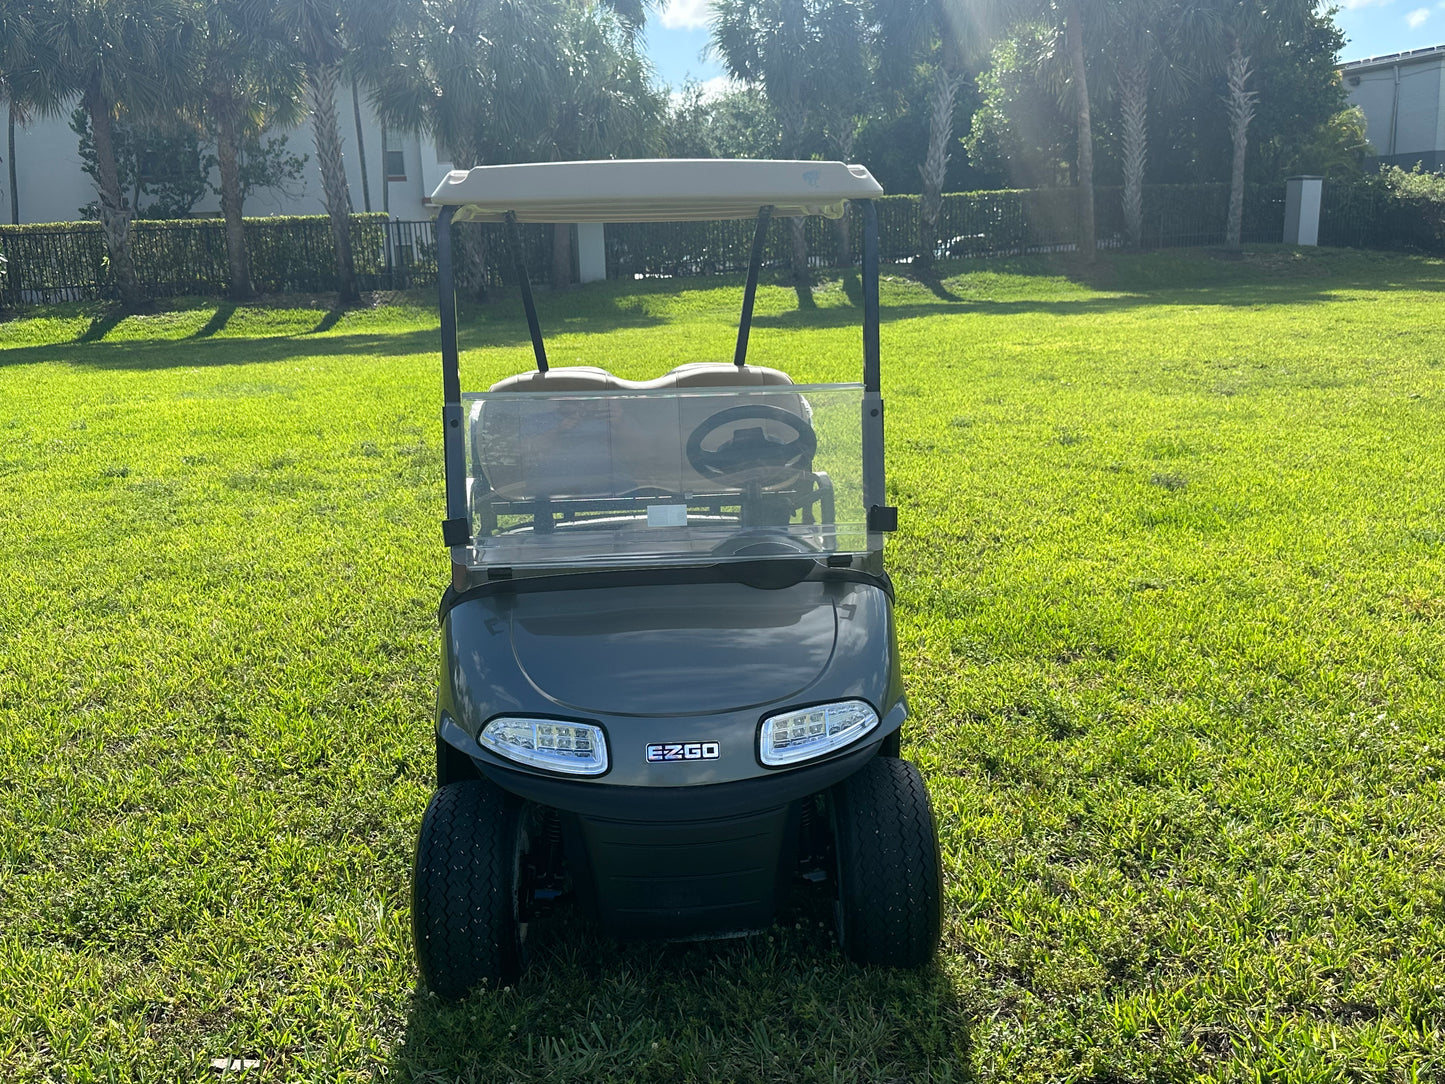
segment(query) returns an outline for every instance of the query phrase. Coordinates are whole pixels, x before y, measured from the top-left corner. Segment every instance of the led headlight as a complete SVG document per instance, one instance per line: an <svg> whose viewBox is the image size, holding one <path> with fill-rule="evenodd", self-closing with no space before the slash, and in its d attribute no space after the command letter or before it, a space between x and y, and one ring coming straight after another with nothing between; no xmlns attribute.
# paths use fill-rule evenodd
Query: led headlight
<svg viewBox="0 0 1445 1084"><path fill-rule="evenodd" d="M549 770L580 775L598 775L608 770L608 758L605 738L600 728L589 724L547 719L500 717L487 722L478 739L480 744L493 752L517 762Z"/></svg>
<svg viewBox="0 0 1445 1084"><path fill-rule="evenodd" d="M761 728L759 754L761 762L767 766L782 766L816 758L846 746L873 730L880 723L876 713L866 702L852 700L820 705L774 715L765 720Z"/></svg>

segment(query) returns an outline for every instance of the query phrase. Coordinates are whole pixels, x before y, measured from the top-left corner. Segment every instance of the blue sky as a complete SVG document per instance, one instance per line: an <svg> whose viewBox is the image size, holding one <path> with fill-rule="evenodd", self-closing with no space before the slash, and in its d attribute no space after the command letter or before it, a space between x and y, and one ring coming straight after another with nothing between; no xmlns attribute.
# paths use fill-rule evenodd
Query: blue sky
<svg viewBox="0 0 1445 1084"><path fill-rule="evenodd" d="M710 7L708 0L664 0L659 10L649 17L646 29L648 50L661 80L675 87L680 87L689 75L701 82L722 77L722 68L716 61L700 59L700 55L708 41L707 21Z"/></svg>
<svg viewBox="0 0 1445 1084"><path fill-rule="evenodd" d="M1335 16L1335 23L1345 32L1346 44L1339 58L1343 61L1356 60L1374 56L1445 44L1445 0L1338 0L1340 9Z"/></svg>
<svg viewBox="0 0 1445 1084"><path fill-rule="evenodd" d="M1431 46L1445 44L1445 0L1339 0L1335 20L1347 37L1339 60L1346 61ZM648 49L661 80L679 88L689 75L701 81L722 77L722 68L714 61L701 59L699 55L706 45L709 0L667 0L649 19L646 31Z"/></svg>

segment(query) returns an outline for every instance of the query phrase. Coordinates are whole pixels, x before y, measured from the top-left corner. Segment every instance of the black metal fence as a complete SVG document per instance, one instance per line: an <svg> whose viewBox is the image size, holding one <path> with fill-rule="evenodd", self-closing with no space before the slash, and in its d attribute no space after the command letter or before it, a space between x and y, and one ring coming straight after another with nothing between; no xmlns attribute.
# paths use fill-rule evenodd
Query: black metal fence
<svg viewBox="0 0 1445 1084"><path fill-rule="evenodd" d="M106 241L98 223L72 223L41 226L0 227L0 257L6 261L0 275L0 307L96 299L112 296ZM138 275L149 297L224 293L230 278L223 223L209 221L139 222L132 224L132 245ZM246 235L253 286L263 293L321 292L335 290L337 282L329 220L322 216L246 220ZM435 241L431 222L388 221L383 214L351 218L351 240L355 264L364 290L405 288L435 282Z"/></svg>
<svg viewBox="0 0 1445 1084"><path fill-rule="evenodd" d="M957 193L945 196L933 253L938 259L965 259L1069 250L1077 247L1077 192L1072 189ZM104 237L97 222L0 228L0 308L113 297ZM618 224L606 227L606 265L609 278L676 277L743 271L748 263L753 230L752 221ZM223 224L213 220L135 222L132 233L138 275L148 296L215 295L226 291L229 277ZM338 287L329 222L324 216L247 219L246 230L254 288L264 293L328 292ZM1326 184L1319 242L1326 245L1431 250L1442 230L1421 230L1421 208L1392 199L1378 184ZM379 214L351 217L351 243L360 286L365 290L398 290L435 285L437 271L434 222L391 221ZM1222 244L1229 189L1222 185L1144 187L1142 248ZM919 251L918 198L901 196L879 199L880 253L885 262L912 262ZM856 212L841 222L807 219L805 233L814 266L856 264L861 257L862 231ZM1273 243L1283 237L1284 186L1260 186L1246 190L1242 240ZM494 287L515 285L515 271L502 226L466 223L453 229L472 232L480 244L457 245L458 253L485 253L484 282ZM1119 188L1096 189L1096 234L1101 248L1124 247L1125 235ZM525 223L519 232L530 279L539 283L551 280L552 227ZM770 232L765 264L786 267L791 253L791 222L777 221Z"/></svg>

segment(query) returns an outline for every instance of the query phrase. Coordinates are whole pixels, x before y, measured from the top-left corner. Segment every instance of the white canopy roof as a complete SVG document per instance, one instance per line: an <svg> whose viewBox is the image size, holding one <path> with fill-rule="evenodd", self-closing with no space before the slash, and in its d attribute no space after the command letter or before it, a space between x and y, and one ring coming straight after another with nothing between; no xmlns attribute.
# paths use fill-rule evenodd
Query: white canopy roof
<svg viewBox="0 0 1445 1084"><path fill-rule="evenodd" d="M456 221L500 221L509 210L522 222L610 222L736 219L756 217L762 207L771 205L778 216L818 215L841 218L846 200L880 197L883 190L865 167L838 162L713 159L654 159L539 163L485 166L450 172L431 196L433 204L457 206Z"/></svg>

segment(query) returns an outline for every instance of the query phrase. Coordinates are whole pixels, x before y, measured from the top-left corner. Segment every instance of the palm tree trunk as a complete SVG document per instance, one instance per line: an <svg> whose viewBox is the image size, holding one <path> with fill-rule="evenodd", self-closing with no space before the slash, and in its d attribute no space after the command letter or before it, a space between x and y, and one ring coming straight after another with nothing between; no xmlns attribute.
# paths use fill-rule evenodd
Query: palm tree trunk
<svg viewBox="0 0 1445 1084"><path fill-rule="evenodd" d="M965 80L965 76L952 74L941 64L936 72L930 103L929 141L925 160L920 169L922 182L920 202L917 264L923 268L931 268L934 258L942 206L942 194L949 157L948 149L953 139L953 122L956 97Z"/></svg>
<svg viewBox="0 0 1445 1084"><path fill-rule="evenodd" d="M85 107L90 117L97 164L99 214L107 245L113 281L122 305L129 310L137 308L142 298L129 237L131 213L124 201L115 156L111 111L107 103L88 93L84 97Z"/></svg>
<svg viewBox="0 0 1445 1084"><path fill-rule="evenodd" d="M8 109L8 172L10 199L10 212L11 224L20 225L16 157L16 144L15 133L17 121L17 105L11 100Z"/></svg>
<svg viewBox="0 0 1445 1084"><path fill-rule="evenodd" d="M563 289L570 285L572 280L571 263L570 224L556 222L553 226L552 263L552 284L554 289Z"/></svg>
<svg viewBox="0 0 1445 1084"><path fill-rule="evenodd" d="M224 222L229 272L229 297L234 300L245 300L252 296L253 291L249 273L249 257L245 237L242 213L243 199L239 162L239 137L237 111L233 102L218 96L212 98L212 111L217 123L217 160L220 179L221 208Z"/></svg>
<svg viewBox="0 0 1445 1084"><path fill-rule="evenodd" d="M1256 95L1247 88L1250 74L1249 58L1243 54L1241 42L1236 38L1233 43L1226 70L1228 95L1227 102L1232 150L1231 186L1226 231L1226 247L1237 250L1242 247L1242 221L1245 166L1248 127L1253 118Z"/></svg>
<svg viewBox="0 0 1445 1084"><path fill-rule="evenodd" d="M793 283L800 307L811 308L815 305L811 290L811 274L805 228L805 219L799 216L790 218L791 261L793 278Z"/></svg>
<svg viewBox="0 0 1445 1084"><path fill-rule="evenodd" d="M489 255L485 236L479 223L463 223L452 227L456 231L457 247L462 256L461 264L457 276L459 288L479 302L487 301L489 295L488 282L488 263Z"/></svg>
<svg viewBox="0 0 1445 1084"><path fill-rule="evenodd" d="M791 267L793 282L799 305L802 309L815 307L811 289L811 276L808 264L808 252L803 218L795 217L790 220L791 256ZM806 107L797 96L776 103L782 130L783 151L786 158L802 159L802 136L807 120Z"/></svg>
<svg viewBox="0 0 1445 1084"><path fill-rule="evenodd" d="M833 221L835 250L834 259L834 267L839 268L852 267L851 234L850 212L846 207L844 213L840 218Z"/></svg>
<svg viewBox="0 0 1445 1084"><path fill-rule="evenodd" d="M1127 239L1130 246L1136 249L1142 247L1142 186L1147 156L1147 98L1148 88L1147 71L1142 61L1136 60L1122 67L1120 74L1120 109L1122 125L1122 150L1123 188L1122 207Z"/></svg>
<svg viewBox="0 0 1445 1084"><path fill-rule="evenodd" d="M351 92L354 123L358 146L358 158L363 196L363 204L365 212L370 213L372 209L367 166L365 162L365 154L363 130L359 94L358 82L354 77L351 81Z"/></svg>
<svg viewBox="0 0 1445 1084"><path fill-rule="evenodd" d="M332 64L319 64L308 68L307 77L313 115L313 128L327 211L330 221L336 257L339 300L342 304L354 302L359 296L351 249L349 230L349 198L336 110L335 94L339 78L339 66Z"/></svg>
<svg viewBox="0 0 1445 1084"><path fill-rule="evenodd" d="M1083 44L1084 32L1082 8L1079 0L1067 0L1065 29L1066 47L1069 55L1077 113L1079 225L1080 229L1079 250L1085 263L1093 263L1096 259L1096 237L1094 203L1093 158L1091 115Z"/></svg>
<svg viewBox="0 0 1445 1084"><path fill-rule="evenodd" d="M844 215L834 221L835 241L835 249L834 266L839 268L852 267L850 208L845 207ZM847 135L836 139L835 143L839 156L839 160L846 163L852 160L854 145L856 141L856 127L849 127Z"/></svg>

